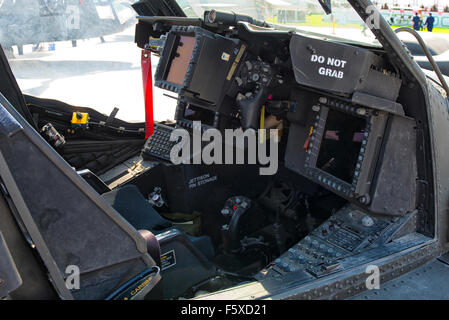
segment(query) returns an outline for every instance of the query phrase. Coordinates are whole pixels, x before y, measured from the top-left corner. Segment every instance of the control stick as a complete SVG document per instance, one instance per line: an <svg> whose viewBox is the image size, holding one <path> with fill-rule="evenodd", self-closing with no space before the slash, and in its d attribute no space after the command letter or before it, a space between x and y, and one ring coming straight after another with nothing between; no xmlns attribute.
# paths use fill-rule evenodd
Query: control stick
<svg viewBox="0 0 449 320"><path fill-rule="evenodd" d="M251 205L251 201L249 198L242 196L237 196L231 198L227 200L224 207L221 211L221 214L227 219L227 223L222 226L222 231L223 247L226 252L233 253L240 252L241 246L239 235L240 222L243 215L250 209Z"/></svg>
<svg viewBox="0 0 449 320"><path fill-rule="evenodd" d="M257 130L258 128L258 123L260 111L264 103L268 97L268 90L266 86L261 86L258 91L257 91L249 97L241 99L237 101L239 107L241 111L241 124L244 129L248 129L251 128Z"/></svg>
<svg viewBox="0 0 449 320"><path fill-rule="evenodd" d="M258 60L247 60L243 65L240 74L235 80L241 92L249 90L247 95L240 94L237 99L237 103L240 109L241 117L241 124L244 129L252 128L257 130L258 126L260 111L262 107L268 98L270 93L270 88L282 83L282 79L278 77L272 67L268 63Z"/></svg>

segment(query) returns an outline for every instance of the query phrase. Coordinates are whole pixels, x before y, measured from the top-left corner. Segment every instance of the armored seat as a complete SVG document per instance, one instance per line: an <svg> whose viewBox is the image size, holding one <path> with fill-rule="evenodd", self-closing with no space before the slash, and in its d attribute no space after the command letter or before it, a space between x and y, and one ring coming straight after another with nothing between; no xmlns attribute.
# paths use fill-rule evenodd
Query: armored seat
<svg viewBox="0 0 449 320"><path fill-rule="evenodd" d="M173 224L159 215L149 202L145 200L143 196L135 185L128 185L115 189L112 191L102 194L103 199L105 200L116 210L137 230L148 230L155 234L159 231L167 229L173 226Z"/></svg>
<svg viewBox="0 0 449 320"><path fill-rule="evenodd" d="M162 281L164 297L169 299L176 297L185 292L192 286L205 281L215 276L216 270L214 264L210 261L214 256L214 250L211 239L207 236L195 237L187 235L181 230L176 227L168 220L162 217L144 197L135 185L127 185L102 194L102 198L112 206L126 220L137 230L143 231L147 230L154 234L160 246L161 254ZM186 271L190 274L186 277Z"/></svg>
<svg viewBox="0 0 449 320"><path fill-rule="evenodd" d="M139 190L135 185L127 185L103 194L102 197L116 210L121 214L123 218L129 222L136 230L147 230L151 232L156 236L172 228L175 228L171 222L161 216L143 196ZM213 258L214 254L213 246L210 238L206 236L196 237L186 235L189 241L191 241L197 249L209 259Z"/></svg>

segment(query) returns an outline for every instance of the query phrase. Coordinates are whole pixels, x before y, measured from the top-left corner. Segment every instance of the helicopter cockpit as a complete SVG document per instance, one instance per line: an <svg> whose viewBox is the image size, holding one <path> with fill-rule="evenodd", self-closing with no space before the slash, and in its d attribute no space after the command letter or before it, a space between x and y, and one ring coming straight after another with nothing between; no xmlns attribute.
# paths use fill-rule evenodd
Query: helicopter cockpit
<svg viewBox="0 0 449 320"><path fill-rule="evenodd" d="M162 274L163 299L187 298L215 299L230 288L240 298L261 298L278 293L287 287L303 285L371 262L429 241L433 235L433 221L426 203L430 190L422 187L428 163L422 118L416 105L418 93L408 75L382 46L373 46L272 25L247 16L208 10L203 18L139 16L134 39L145 55L156 55L159 59L154 78L154 86L170 93L177 103L174 121L156 122L144 142L141 128L92 113L90 121L98 124L98 129L114 131L114 135L101 132L101 138L109 142L118 137L133 137L122 148L135 147L134 154L101 172L81 171L86 165L72 165L78 149L62 155L96 193L101 203L113 208L126 222L124 229L132 227L148 240L148 251L157 246L152 255ZM32 113L38 113L37 127L48 122L58 123L59 128L48 126L40 132L57 150L64 142L58 131L60 127L74 133L74 124L88 132L85 110L77 109L67 127L50 112L40 111L38 104L50 103L26 96ZM88 297L88 293L78 290L77 297Z"/></svg>

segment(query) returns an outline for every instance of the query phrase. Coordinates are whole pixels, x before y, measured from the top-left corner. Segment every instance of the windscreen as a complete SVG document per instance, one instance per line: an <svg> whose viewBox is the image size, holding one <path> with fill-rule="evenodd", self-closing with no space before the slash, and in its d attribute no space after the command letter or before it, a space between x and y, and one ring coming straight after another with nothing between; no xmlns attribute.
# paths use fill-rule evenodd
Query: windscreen
<svg viewBox="0 0 449 320"><path fill-rule="evenodd" d="M336 177L345 182L351 184L354 177L354 173L359 155L366 126L366 120L347 114L338 111L330 110L329 111L321 144L316 167L321 170L326 172Z"/></svg>
<svg viewBox="0 0 449 320"><path fill-rule="evenodd" d="M55 99L77 106L90 107L109 116L115 107L120 108L117 119L134 122L141 122L145 120L145 113L141 65L141 49L137 47L134 41L136 25L136 13L131 6L136 0L0 0L0 44L5 52L12 70L21 90L25 94L41 98ZM172 118L176 107L176 101L165 96L157 90L154 94L154 105L164 105L164 108L155 108L154 118L157 122ZM157 65L157 58L152 56L153 66Z"/></svg>
<svg viewBox="0 0 449 320"><path fill-rule="evenodd" d="M210 0L176 0L179 5L189 17L203 17L205 11L214 10L245 15L270 24L287 27L301 31L312 32L332 37L334 36L345 39L345 41L352 41L372 46L381 46L365 22L378 21L378 15L377 11L368 21L363 21L347 0L331 0L332 13L327 15L321 6L319 0L305 0L301 1L295 0L222 0L218 2ZM388 11L387 10L383 16L388 17ZM380 10L381 3L378 4Z"/></svg>
<svg viewBox="0 0 449 320"><path fill-rule="evenodd" d="M117 117L123 120L140 122L145 120L141 65L141 50L135 45L136 13L131 6L137 0L0 0L0 41L22 92L36 97L60 100L73 105L91 107L102 113L109 115L115 107L121 109ZM239 1L229 0L214 1L210 0L176 0L188 17L203 17L205 10L215 10L248 15L256 19L275 25L280 25L371 44L377 40L347 1L332 0L332 15L326 15L317 0L306 1L288 0L243 0ZM176 107L176 100L167 96L165 90L154 88L154 118L157 122L173 118ZM171 81L179 83L183 80L183 71L170 74ZM154 72L159 58L152 54ZM185 70L185 64L179 63L183 68L175 68L172 70Z"/></svg>

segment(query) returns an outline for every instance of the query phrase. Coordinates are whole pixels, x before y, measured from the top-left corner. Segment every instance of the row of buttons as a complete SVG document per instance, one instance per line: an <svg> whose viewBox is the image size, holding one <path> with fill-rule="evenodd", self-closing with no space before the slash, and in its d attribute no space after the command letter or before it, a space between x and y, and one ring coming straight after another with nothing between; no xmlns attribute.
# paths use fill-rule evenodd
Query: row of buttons
<svg viewBox="0 0 449 320"><path fill-rule="evenodd" d="M294 272L305 268L306 270L313 269L315 274L321 265L326 265L326 266L335 264L336 260L340 259L347 255L346 252L326 242L314 237L308 236L295 246L289 249L287 253L275 260L275 266L279 269L285 272Z"/></svg>

